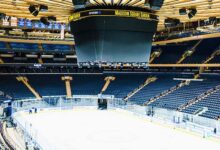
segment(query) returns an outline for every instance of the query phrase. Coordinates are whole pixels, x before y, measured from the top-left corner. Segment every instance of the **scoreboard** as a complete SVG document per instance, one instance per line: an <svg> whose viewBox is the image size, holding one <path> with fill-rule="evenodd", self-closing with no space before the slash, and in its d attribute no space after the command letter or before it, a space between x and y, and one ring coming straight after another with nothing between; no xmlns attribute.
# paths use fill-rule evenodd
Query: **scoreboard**
<svg viewBox="0 0 220 150"><path fill-rule="evenodd" d="M76 12L71 15L69 19L71 28L71 32L73 33L75 42L75 47L77 55L77 62L81 63L86 62L99 62L132 63L130 62L148 63L149 61L151 49L153 35L156 31L158 20L157 16L145 10L140 9L136 10L120 9L93 9L88 8L87 10L81 10Z"/></svg>
<svg viewBox="0 0 220 150"><path fill-rule="evenodd" d="M90 9L92 10L87 10L73 13L69 18L69 21L76 21L87 17L98 16L108 16L125 17L130 17L145 20L151 20L158 21L158 17L155 15L151 13L143 11L126 10L108 9Z"/></svg>

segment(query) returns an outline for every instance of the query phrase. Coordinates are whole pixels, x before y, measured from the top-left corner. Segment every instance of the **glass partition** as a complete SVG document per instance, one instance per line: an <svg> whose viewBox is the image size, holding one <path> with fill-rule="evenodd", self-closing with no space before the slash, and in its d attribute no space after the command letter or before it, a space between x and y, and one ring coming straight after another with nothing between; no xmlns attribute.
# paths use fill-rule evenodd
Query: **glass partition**
<svg viewBox="0 0 220 150"><path fill-rule="evenodd" d="M148 106L144 106L136 105L130 102L123 101L122 99L119 99L108 97L108 109L122 109L133 113L134 114L153 121L157 121L163 123L171 125L175 128L176 127L182 128L200 133L204 136L215 136L220 137L220 121L199 116L166 109L159 108ZM55 97L45 97L41 100L31 99L26 99L18 101L14 101L12 104L13 110L15 112L24 110L27 111L35 111L35 109L39 110L48 109L73 109L77 107L97 107L98 97L89 98L89 96L77 97L69 99L66 99L64 95Z"/></svg>

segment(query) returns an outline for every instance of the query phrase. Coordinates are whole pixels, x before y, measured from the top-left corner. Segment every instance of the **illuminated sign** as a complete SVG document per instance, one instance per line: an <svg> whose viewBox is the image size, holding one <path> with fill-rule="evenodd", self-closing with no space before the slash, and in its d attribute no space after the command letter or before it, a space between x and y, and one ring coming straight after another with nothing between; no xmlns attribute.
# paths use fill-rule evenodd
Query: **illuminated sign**
<svg viewBox="0 0 220 150"><path fill-rule="evenodd" d="M148 13L148 12L139 11L127 10L122 10L106 9L102 9L100 10L90 10L79 12L74 13L69 17L69 21L74 21L85 18L85 17L98 16L111 16L126 17L130 17L139 19L148 20L153 20L158 21L158 19L156 15Z"/></svg>
<svg viewBox="0 0 220 150"><path fill-rule="evenodd" d="M150 14L143 12L141 12L141 18L144 18L149 19L150 18Z"/></svg>
<svg viewBox="0 0 220 150"><path fill-rule="evenodd" d="M130 16L130 12L129 11L121 10L116 10L115 13L116 16Z"/></svg>
<svg viewBox="0 0 220 150"><path fill-rule="evenodd" d="M130 11L130 16L133 17L140 17L140 14L142 13L135 11Z"/></svg>
<svg viewBox="0 0 220 150"><path fill-rule="evenodd" d="M96 15L101 14L101 11L93 11L89 12L89 15Z"/></svg>

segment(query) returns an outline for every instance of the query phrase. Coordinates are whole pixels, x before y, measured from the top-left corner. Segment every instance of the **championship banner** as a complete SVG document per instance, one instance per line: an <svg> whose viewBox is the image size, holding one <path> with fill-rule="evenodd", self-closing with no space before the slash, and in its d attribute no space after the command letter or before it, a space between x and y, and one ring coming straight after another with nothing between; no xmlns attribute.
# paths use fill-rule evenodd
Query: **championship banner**
<svg viewBox="0 0 220 150"><path fill-rule="evenodd" d="M9 19L10 21L10 16L5 16L2 21L2 25L5 26L10 26L10 22Z"/></svg>
<svg viewBox="0 0 220 150"><path fill-rule="evenodd" d="M65 35L64 29L65 31L65 27L62 23L61 28L61 39L64 39L65 37L65 36L64 33Z"/></svg>
<svg viewBox="0 0 220 150"><path fill-rule="evenodd" d="M18 21L17 17L11 17L10 21L11 19L11 26L13 27L17 27L18 25Z"/></svg>

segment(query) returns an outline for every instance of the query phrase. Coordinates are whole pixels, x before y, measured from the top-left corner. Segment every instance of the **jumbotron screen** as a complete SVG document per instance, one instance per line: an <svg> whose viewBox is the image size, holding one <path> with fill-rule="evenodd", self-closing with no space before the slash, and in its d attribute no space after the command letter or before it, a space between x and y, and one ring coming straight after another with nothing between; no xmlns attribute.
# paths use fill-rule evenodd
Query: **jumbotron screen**
<svg viewBox="0 0 220 150"><path fill-rule="evenodd" d="M100 11L91 11L89 12L82 12L78 15L73 16L71 24L71 29L74 35L76 47L77 58L78 62L100 61L103 62L147 62L149 61L153 35L156 30L157 21L151 19L150 16L145 14L145 18L141 18L141 12L139 17L129 16L122 16L125 15L131 15L126 13L122 14L113 13L111 16L108 10L108 15L104 14Z"/></svg>

